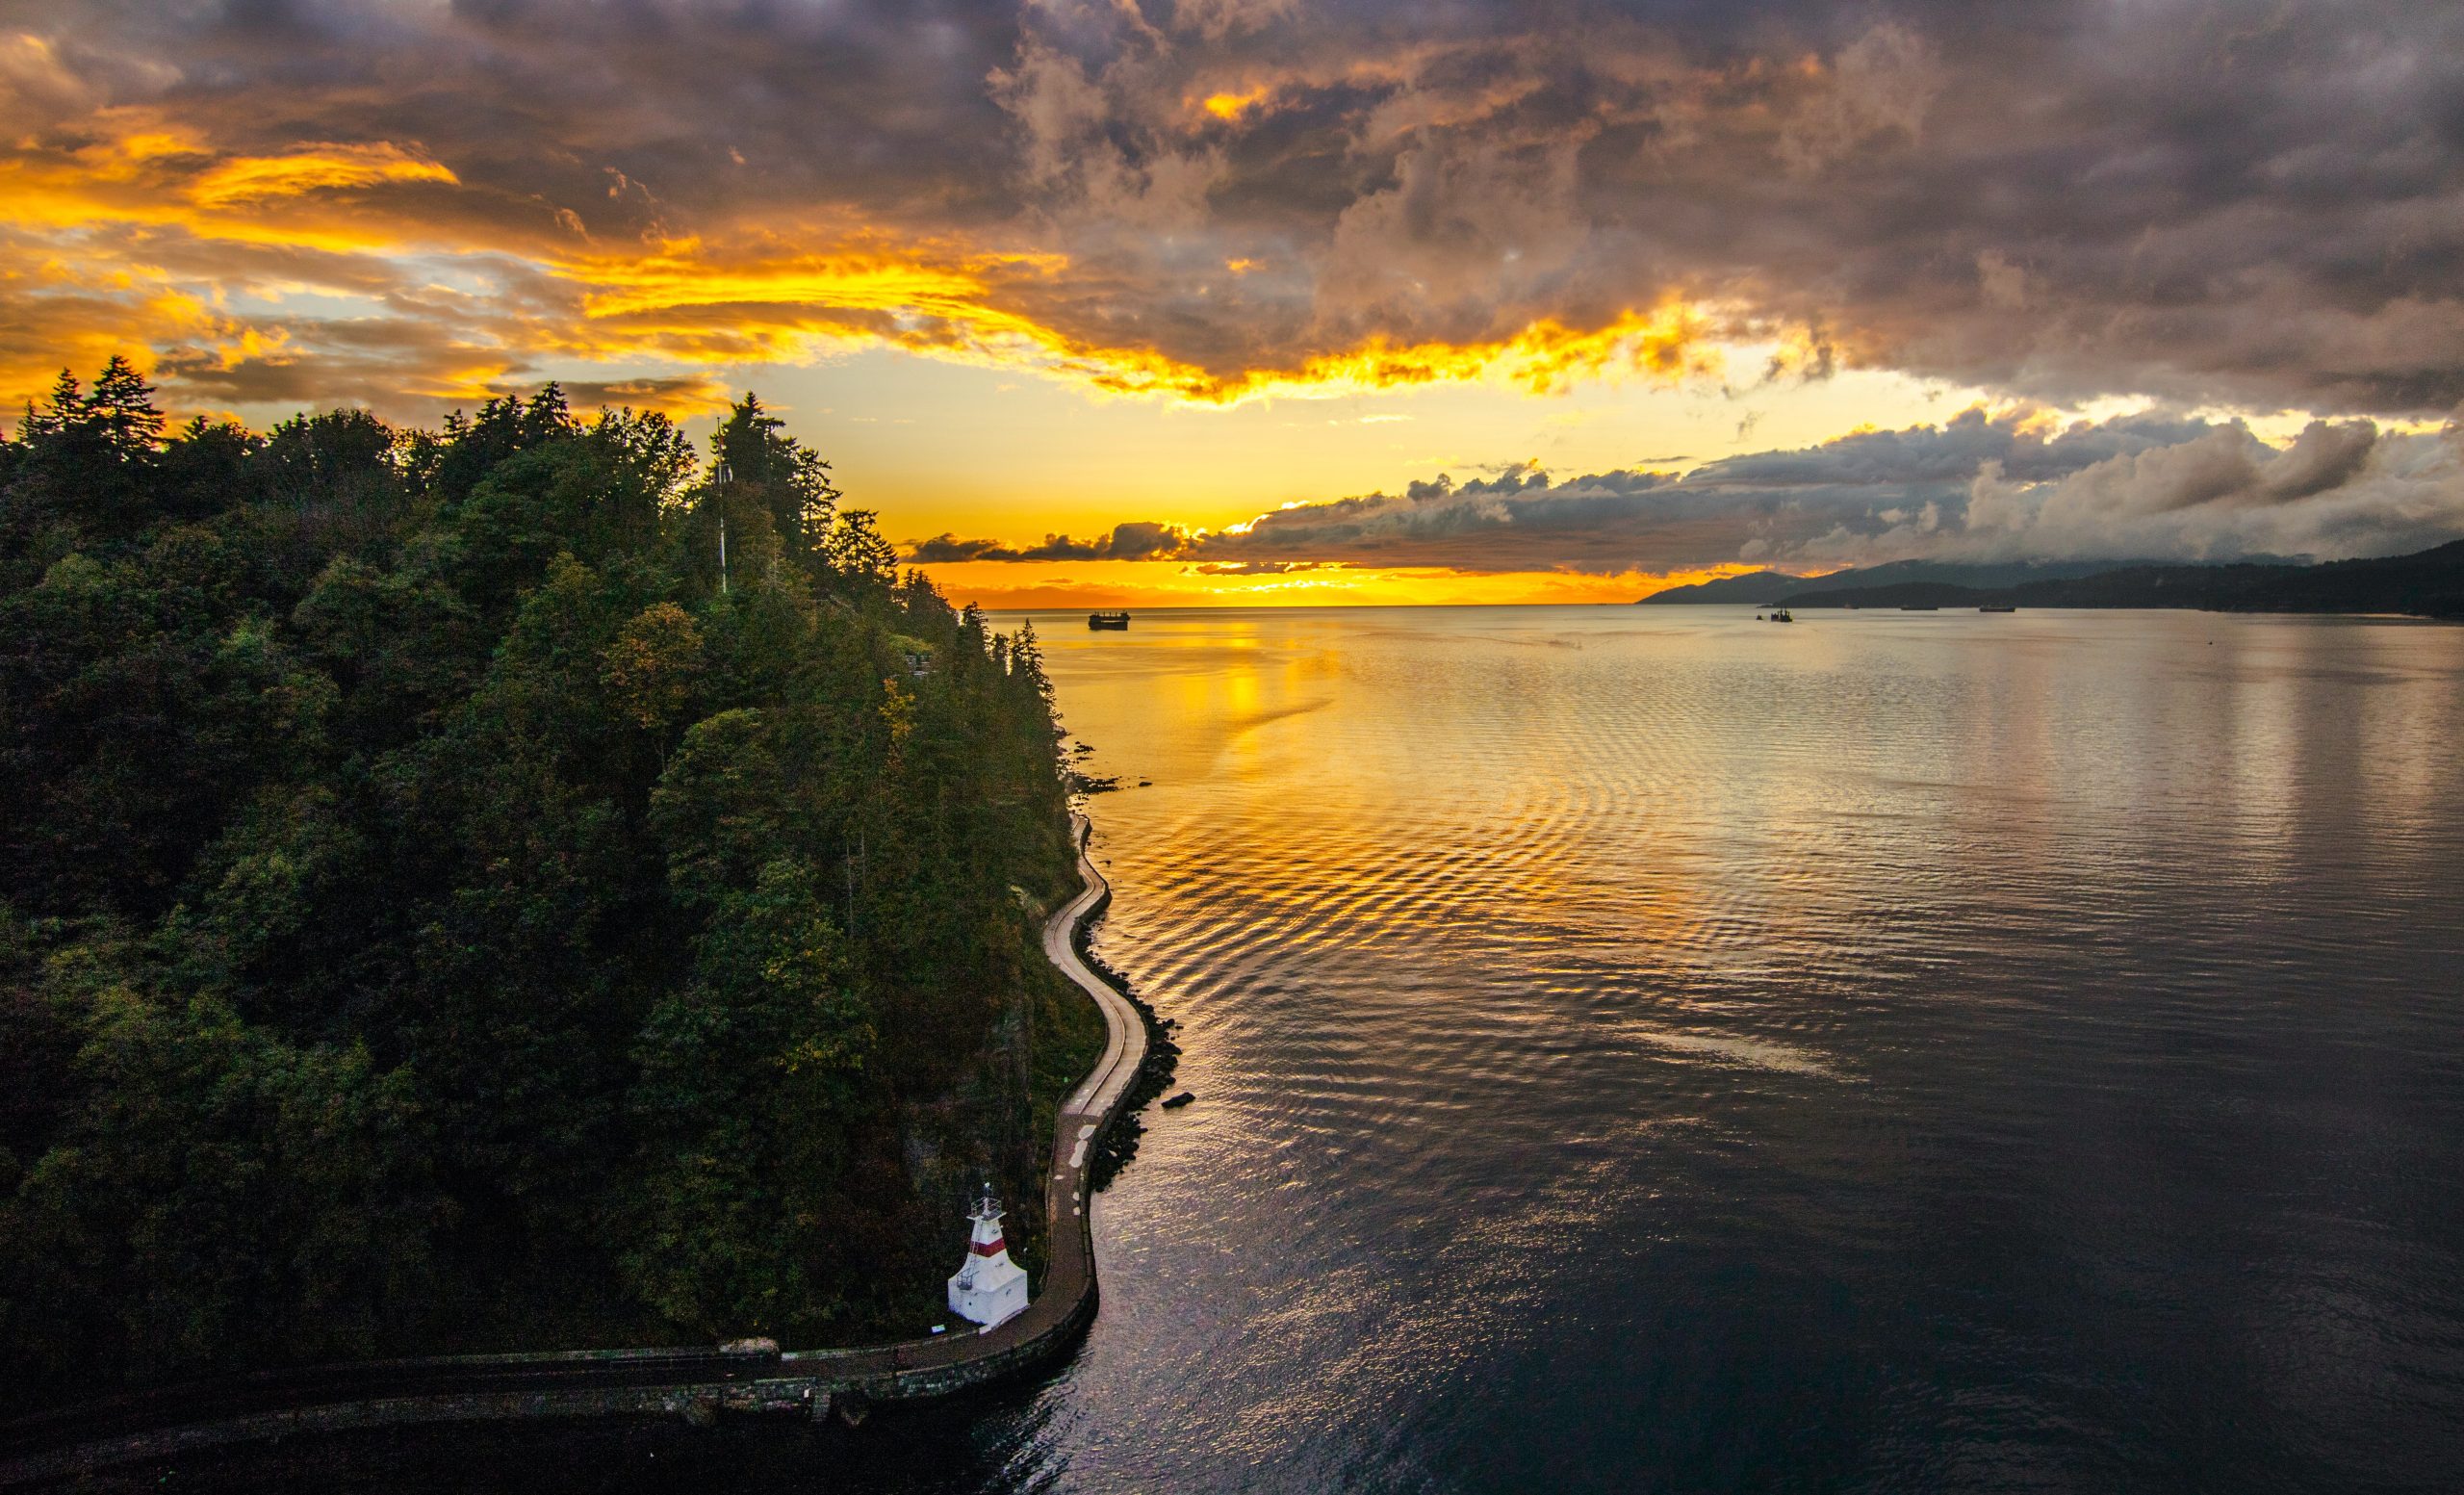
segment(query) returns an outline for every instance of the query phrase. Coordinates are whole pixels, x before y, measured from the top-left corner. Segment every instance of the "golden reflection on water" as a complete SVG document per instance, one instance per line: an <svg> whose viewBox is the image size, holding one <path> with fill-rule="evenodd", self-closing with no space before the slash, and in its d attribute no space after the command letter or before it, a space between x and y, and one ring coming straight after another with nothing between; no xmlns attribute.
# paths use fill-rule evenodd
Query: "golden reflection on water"
<svg viewBox="0 0 2464 1495"><path fill-rule="evenodd" d="M1602 1468L1666 1456L1661 1484L1885 1406L1912 1488L1960 1483L1957 1464L1924 1464L1989 1423L1996 1449L2073 1428L2158 1461L2049 1472L2042 1483L2116 1488L2118 1472L2171 1466L2170 1434L2145 1421L2150 1365L2192 1400L2265 1357L2264 1345L2315 1338L2307 1283L2378 1315L2455 1305L2463 1263L2412 1182L2451 1174L2456 1084L2464 630L2402 623L2187 614L1810 614L1784 628L1708 608L1139 612L1126 635L1039 616L1059 707L1095 770L1128 786L1096 798L1099 853L1117 894L1098 946L1183 1026L1186 1111L1155 1114L1139 1160L1096 1210L1106 1305L1082 1359L1053 1392L1018 1480L1121 1488L1455 1488L1469 1450L1502 1458L1529 1430ZM2240 1425L2239 1471L2325 1456L2287 1425ZM2341 1371L2387 1376L2383 1352L2348 1333ZM1527 1457L1474 1487L1520 1488L1544 1471ZM2412 1405L2464 1412L2454 1396L2397 1379ZM2185 1346L2182 1322L2247 1324ZM2213 1278L2177 1261L2180 1241L2218 1263ZM2314 1159L2253 1179L2247 1158Z"/></svg>
<svg viewBox="0 0 2464 1495"><path fill-rule="evenodd" d="M1097 805L1098 821L1128 836L1178 816L1204 816L1216 853L1270 876L1305 875L1312 905L1337 912L1373 906L1399 925L1548 909L1585 915L1598 951L1665 964L1673 950L1743 971L1794 945L1798 914L1836 915L1822 867L1886 872L1905 899L1958 874L2066 855L2042 839L2110 833L2122 868L2165 857L2165 828L2194 814L2236 846L2235 876L2281 875L2300 854L2301 807L2341 792L2377 821L2416 825L2441 788L2434 740L2416 724L2456 709L2451 629L2176 615L1821 614L1784 630L1710 609L1499 609L1142 613L1129 635L1072 632L1068 615L1040 620L1064 713L1101 769L1155 785ZM1436 849L1511 840L1488 857L1489 885L1439 898L1390 898L1388 845L1399 835ZM2323 703L2352 693L2357 710Z"/></svg>

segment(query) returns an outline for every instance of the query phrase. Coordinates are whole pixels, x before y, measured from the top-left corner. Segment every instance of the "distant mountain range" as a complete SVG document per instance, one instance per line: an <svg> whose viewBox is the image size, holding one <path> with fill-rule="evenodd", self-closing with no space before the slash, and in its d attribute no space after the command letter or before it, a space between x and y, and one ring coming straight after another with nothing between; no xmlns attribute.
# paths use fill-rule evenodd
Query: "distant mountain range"
<svg viewBox="0 0 2464 1495"><path fill-rule="evenodd" d="M2128 561L1978 564L1912 560L1806 579L1769 571L1665 590L1639 600L1643 604L1784 605L1789 607L2021 606L2043 607L2175 608L2242 611L2369 612L2464 617L2464 540L2409 555L2312 564L2270 560L2218 565Z"/></svg>
<svg viewBox="0 0 2464 1495"><path fill-rule="evenodd" d="M1983 588L2011 586L2036 580L2080 577L2130 566L2161 564L2152 560L2042 561L1978 564L1912 559L1810 578L1766 571L1666 589L1638 600L1649 604L1771 604L1817 584L1832 591L1922 582Z"/></svg>

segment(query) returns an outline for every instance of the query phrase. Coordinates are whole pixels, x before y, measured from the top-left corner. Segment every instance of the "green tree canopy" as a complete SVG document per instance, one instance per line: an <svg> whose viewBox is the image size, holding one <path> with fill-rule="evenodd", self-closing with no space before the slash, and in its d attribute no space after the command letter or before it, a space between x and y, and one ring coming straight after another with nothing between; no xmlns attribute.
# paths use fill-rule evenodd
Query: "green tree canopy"
<svg viewBox="0 0 2464 1495"><path fill-rule="evenodd" d="M350 408L295 416L264 434L198 419L168 433L141 376L116 359L88 385L67 374L0 448L0 1329L12 1349L0 1383L23 1405L76 1389L342 1355L654 1342L760 1330L826 1342L909 1326L937 1303L959 1195L988 1172L1032 1202L1048 1108L1100 1040L1100 1020L1041 964L1013 887L1056 900L1072 875L1054 723L1031 635L1010 640L896 566L868 510L840 508L826 467L748 395L719 427L716 475L663 415L576 415L554 386L411 431Z"/></svg>

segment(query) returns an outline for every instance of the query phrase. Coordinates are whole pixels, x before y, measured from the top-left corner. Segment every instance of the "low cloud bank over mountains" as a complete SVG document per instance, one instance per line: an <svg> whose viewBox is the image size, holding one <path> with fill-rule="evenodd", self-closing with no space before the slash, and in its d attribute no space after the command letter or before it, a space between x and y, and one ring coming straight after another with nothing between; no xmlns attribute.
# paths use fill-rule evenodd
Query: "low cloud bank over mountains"
<svg viewBox="0 0 2464 1495"><path fill-rule="evenodd" d="M1158 523L1125 523L1089 541L1059 534L1029 548L941 536L911 547L916 561L1155 559L1246 567L1336 562L1362 567L1441 567L1463 571L1677 572L1738 563L1824 569L1902 559L2141 558L2217 561L2257 555L2336 558L2403 554L2464 535L2464 430L2387 432L2369 420L2313 421L2285 446L2265 443L2245 425L2150 415L2057 425L2029 413L1989 414L1979 407L1943 425L1858 433L1812 447L1731 457L1677 475L1640 469L1558 479L1528 466L1459 482L1445 475L1381 493L1277 509L1232 530L1209 533Z"/></svg>

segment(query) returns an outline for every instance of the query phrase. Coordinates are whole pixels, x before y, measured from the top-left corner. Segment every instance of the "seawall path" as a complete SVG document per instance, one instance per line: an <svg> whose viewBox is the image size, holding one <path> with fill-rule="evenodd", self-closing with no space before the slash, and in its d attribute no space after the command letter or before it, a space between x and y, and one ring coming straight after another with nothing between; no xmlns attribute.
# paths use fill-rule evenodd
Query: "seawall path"
<svg viewBox="0 0 2464 1495"><path fill-rule="evenodd" d="M219 1445L365 1427L483 1420L670 1414L704 1422L725 1411L797 1412L816 1419L878 1403L944 1396L1030 1369L1066 1349L1096 1312L1098 1289L1085 1178L1091 1153L1118 1112L1146 1056L1146 1029L1135 1008L1078 957L1074 936L1107 903L1111 889L1088 853L1090 827L1083 814L1070 817L1083 889L1044 922L1041 941L1048 960L1100 1006L1109 1032L1105 1053L1059 1109L1046 1194L1048 1266L1029 1307L996 1328L847 1350L737 1353L691 1348L442 1357L320 1366L232 1378L72 1405L0 1425L0 1484L55 1480L110 1464L160 1457Z"/></svg>

